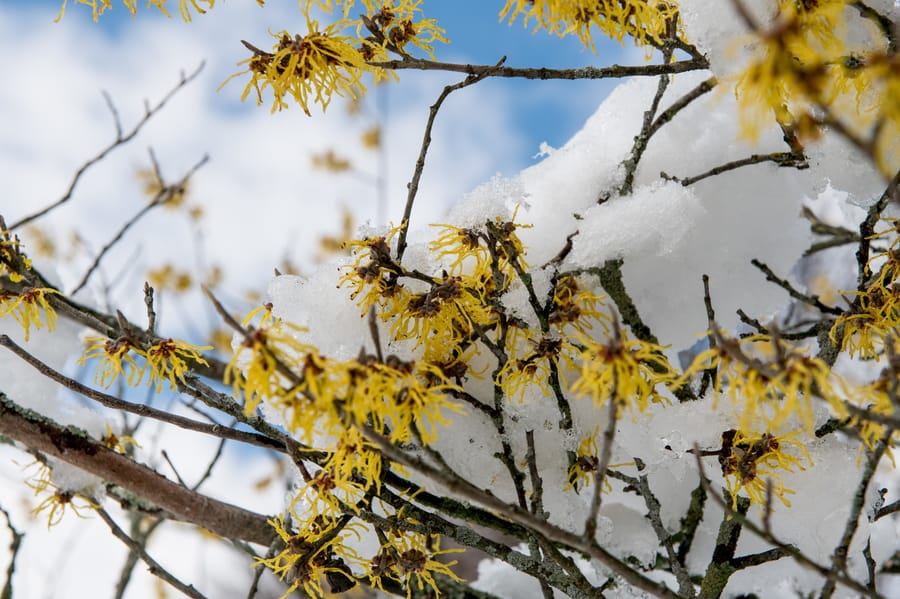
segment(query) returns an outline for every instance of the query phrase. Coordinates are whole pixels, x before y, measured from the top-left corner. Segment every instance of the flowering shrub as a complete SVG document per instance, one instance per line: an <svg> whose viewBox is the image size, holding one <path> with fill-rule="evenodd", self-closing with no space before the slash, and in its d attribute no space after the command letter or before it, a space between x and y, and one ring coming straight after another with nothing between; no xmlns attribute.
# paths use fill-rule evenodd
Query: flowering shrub
<svg viewBox="0 0 900 599"><path fill-rule="evenodd" d="M142 542L127 536L102 507L111 496L130 512L186 521L246 547L258 577L267 570L285 598L298 590L316 598L362 586L401 596L660 596L888 596L898 591L897 481L891 452L899 429L898 273L900 70L896 45L898 8L888 2L763 0L753 2L544 0L506 2L498 17L558 36L575 36L592 51L600 37L632 41L648 53L646 66L556 70L438 62L434 43L448 41L422 0L300 1L305 32L278 31L270 52L245 41L245 90L277 112L296 105L311 117L310 102L327 109L336 94L358 101L372 84L393 83L404 68L465 73L432 106L404 212L395 225L365 228L342 245L345 254L305 277L277 272L267 300L237 319L211 272L202 291L232 335L228 354L158 333L154 286L144 284L145 326L76 299L108 246L72 292L45 279L15 231L46 212L0 227L0 316L17 321L26 342L35 328L53 330L60 316L93 330L77 363L105 390L146 385L154 395L172 392L214 424L110 395L55 371L4 333L0 344L49 378L108 408L281 454L290 488L281 513L274 516L238 508L166 479L138 461L137 427L74 430L49 408L37 415L0 390L0 432L36 456L42 471L31 487L50 496L36 506L57 526L70 506L81 517L93 510L165 581L193 597L198 592L155 563ZM441 223L425 229L411 218L435 120L447 95L491 77L598 78L633 76L607 99L576 139L511 181L494 181L474 191ZM155 167L141 172L152 203L180 210L197 187L188 178L169 184ZM200 277L171 266L151 272L156 287L186 292ZM218 5L182 0L178 7L185 21ZM112 2L81 0L99 20ZM334 172L351 170L350 162L327 154ZM794 217L802 208L813 235L798 230ZM780 148L762 154L754 143ZM167 15L165 1L149 2Z"/></svg>

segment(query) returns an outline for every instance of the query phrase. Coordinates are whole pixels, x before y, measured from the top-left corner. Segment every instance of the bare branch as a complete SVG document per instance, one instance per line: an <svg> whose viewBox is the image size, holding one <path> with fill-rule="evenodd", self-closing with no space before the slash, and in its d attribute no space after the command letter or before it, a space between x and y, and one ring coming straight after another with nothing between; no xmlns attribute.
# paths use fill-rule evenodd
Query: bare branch
<svg viewBox="0 0 900 599"><path fill-rule="evenodd" d="M107 252L119 242L127 231L152 209L163 204L170 199L173 187L183 187L193 174L200 168L208 162L210 156L206 155L194 165L180 181L173 186L163 185L152 201L140 210L120 228L116 234L101 250L75 287L69 295L74 296L85 286Z"/></svg>
<svg viewBox="0 0 900 599"><path fill-rule="evenodd" d="M464 80L456 84L446 86L430 109L424 133L419 155L416 162L412 178L408 185L408 196L400 226L400 231L397 242L396 261L400 263L406 248L406 240L412 208L418 191L419 182L425 165L425 160L431 141L432 128L438 112L444 101L452 92L472 85L491 75L494 69L499 69L506 59L505 55L494 67L485 69L471 74Z"/></svg>
<svg viewBox="0 0 900 599"><path fill-rule="evenodd" d="M638 66L626 66L614 65L602 68L588 67L569 69L500 67L489 65L458 64L411 58L407 59L370 63L371 66L394 70L409 70L442 71L464 73L471 76L486 77L519 78L538 80L574 80L657 76L707 69L709 65L705 59L697 58L669 63Z"/></svg>
<svg viewBox="0 0 900 599"><path fill-rule="evenodd" d="M780 278L773 272L769 266L756 259L752 259L751 264L763 272L766 276L766 280L774 283L781 287L793 298L811 306L826 314L837 315L842 315L844 310L823 304L816 295L810 296L802 293L795 288L785 279Z"/></svg>
<svg viewBox="0 0 900 599"><path fill-rule="evenodd" d="M104 91L104 99L112 113L116 129L116 139L109 145L92 158L83 164L76 172L66 192L59 200L35 213L21 219L10 226L10 231L19 228L45 215L70 200L83 174L94 165L103 160L110 152L132 140L142 128L155 114L159 112L174 95L197 77L203 69L205 63L201 63L191 74L186 76L182 73L179 83L161 99L156 105L146 108L144 116L138 122L127 134L123 135L117 112L108 95Z"/></svg>
<svg viewBox="0 0 900 599"><path fill-rule="evenodd" d="M137 542L133 539L119 527L110 515L102 508L97 508L97 513L110 529L114 536L121 540L131 551L135 552L148 567L150 573L158 577L186 595L195 599L205 599L205 596L196 590L192 585L183 583L157 562L147 553L143 545Z"/></svg>
<svg viewBox="0 0 900 599"><path fill-rule="evenodd" d="M848 553L850 544L858 526L859 521L869 484L887 448L894 431L889 428L870 452L852 500L842 536L832 554L832 571L846 573L846 565L849 557ZM835 591L835 582L834 578L828 578L825 583L819 595L820 599L829 599Z"/></svg>
<svg viewBox="0 0 900 599"><path fill-rule="evenodd" d="M10 561L6 573L6 579L2 591L0 591L0 599L13 599L13 578L15 570L16 560L22 541L24 537L24 533L20 533L13 525L10 515L4 507L0 507L0 513L3 514L6 521L7 527L11 534L11 539L9 547L10 551Z"/></svg>
<svg viewBox="0 0 900 599"><path fill-rule="evenodd" d="M800 169L809 168L805 157L801 154L799 155L793 152L775 152L768 154L753 154L749 157L732 161L715 167L701 174L692 177L678 178L661 171L660 176L667 180L679 182L684 186L688 186L707 178L746 166L768 162L773 162L779 166Z"/></svg>

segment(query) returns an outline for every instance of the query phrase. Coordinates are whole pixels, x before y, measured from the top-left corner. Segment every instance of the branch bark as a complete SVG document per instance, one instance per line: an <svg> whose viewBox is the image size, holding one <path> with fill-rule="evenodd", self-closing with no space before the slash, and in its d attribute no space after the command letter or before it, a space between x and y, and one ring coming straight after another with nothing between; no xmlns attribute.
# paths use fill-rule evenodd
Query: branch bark
<svg viewBox="0 0 900 599"><path fill-rule="evenodd" d="M32 449L70 464L121 487L158 506L170 514L171 518L199 526L225 538L237 539L268 546L275 537L275 532L267 521L267 517L198 493L173 482L151 469L111 450L93 439L79 429L70 426L65 427L17 404L0 391L0 433Z"/></svg>

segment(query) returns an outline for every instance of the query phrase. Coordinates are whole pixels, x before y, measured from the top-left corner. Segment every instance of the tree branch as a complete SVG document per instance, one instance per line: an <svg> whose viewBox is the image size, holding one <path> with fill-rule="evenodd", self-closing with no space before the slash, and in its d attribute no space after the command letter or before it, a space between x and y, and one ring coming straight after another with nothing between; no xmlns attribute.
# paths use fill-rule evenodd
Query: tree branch
<svg viewBox="0 0 900 599"><path fill-rule="evenodd" d="M71 426L64 427L11 401L4 393L0 392L0 433L21 443L29 448L58 459L121 487L168 512L172 518L202 527L218 535L268 546L276 534L267 521L267 517L198 493L174 483L148 467L141 465L93 440L85 432Z"/></svg>
<svg viewBox="0 0 900 599"><path fill-rule="evenodd" d="M408 59L368 63L372 66L395 70L407 70L442 71L464 73L471 76L511 78L521 78L535 80L576 80L668 75L710 68L706 58L700 58L663 64L636 66L626 66L614 65L607 67L588 67L568 69L500 67L489 65L479 65L450 63L410 58Z"/></svg>

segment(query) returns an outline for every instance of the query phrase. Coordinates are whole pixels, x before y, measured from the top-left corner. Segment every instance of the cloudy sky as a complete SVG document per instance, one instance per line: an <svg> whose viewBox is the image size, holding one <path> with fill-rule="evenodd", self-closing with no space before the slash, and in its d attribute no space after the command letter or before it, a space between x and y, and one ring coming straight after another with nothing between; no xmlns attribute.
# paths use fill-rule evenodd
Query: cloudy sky
<svg viewBox="0 0 900 599"><path fill-rule="evenodd" d="M98 284L111 284L110 300L136 320L141 316L141 287L148 271L176 262L196 271L217 263L226 271L221 293L237 311L247 290L264 290L274 268L288 259L308 270L320 234L338 232L342 208L353 212L357 223L380 223L372 177L379 169L375 154L362 148L360 134L377 122L382 124L387 152L387 220L399 221L428 109L444 85L460 80L458 75L404 72L400 82L367 97L361 115L349 115L345 104L336 100L325 115L315 107L311 118L295 108L274 114L250 101L240 104L241 80L215 91L246 56L240 38L268 47L268 30L298 30L303 23L295 1L271 0L263 11L251 0L221 0L213 11L189 24L142 9L134 20L120 2L95 25L88 9L71 2L63 21L54 24L60 2L56 0L0 0L0 66L5 77L0 95L0 213L10 224L64 196L76 170L115 138L114 121L101 92L107 92L127 133L143 115L145 103L156 104L181 78L205 62L203 72L151 119L136 138L84 173L68 203L37 222L64 254L75 231L90 248L60 266L57 275L64 289L72 290L97 250L146 203L135 171L149 166L151 148L166 179L177 180L206 154L211 160L194 176L190 201L203 207L205 217L196 225L182 212L157 210L138 223L105 260L83 297L101 300ZM439 116L413 220L420 226L441 221L441 215L465 193L497 173L510 175L534 163L542 141L558 148L578 129L612 87L608 82L541 82L490 80L452 95ZM124 553L102 524L70 517L52 532L28 515L32 492L22 485L27 456L6 446L0 448L0 502L28 534L18 561L16 592L28 597L55 597L72 588L91 596L109 596ZM505 54L509 65L563 67L641 60L641 55L605 45L595 57L575 40L561 40L497 22L502 2L425 0L425 11L445 27L452 44L436 49L440 60L492 64ZM214 596L226 596L230 583L247 577L246 559L217 544L205 543L183 527L169 526L150 549L172 569ZM279 510L284 490L270 487L258 495L246 496L246 454L230 452L205 491L267 513ZM186 478L205 465L190 462L191 456L212 456L215 443L154 432L144 440L147 456L166 446ZM162 296L162 328L172 334L191 328L191 307L201 300ZM338 176L311 169L311 156L330 149L351 158L361 174ZM139 573L128 597L155 596L153 578ZM274 468L271 462L253 464L261 480ZM10 362L0 360L0 379L9 376ZM35 247L34 233L28 229L21 235ZM48 262L37 259L43 269L53 271ZM182 299L189 307L177 314Z"/></svg>
<svg viewBox="0 0 900 599"><path fill-rule="evenodd" d="M149 165L148 149L153 149L165 177L177 180L206 153L211 160L194 179L192 198L207 214L201 225L205 260L225 266L231 287L257 286L285 256L304 266L321 231L338 229L341 208L352 210L359 222L379 220L375 188L370 177L379 170L375 154L360 147L360 135L380 118L386 135L387 220L399 220L428 108L444 85L459 80L459 75L405 71L400 82L368 96L361 116L349 116L343 102L335 101L324 116L315 106L311 118L295 108L274 114L252 101L238 102L244 84L238 78L216 93L216 89L246 56L240 38L268 48L267 29L295 31L303 23L295 2L272 2L262 11L251 0L230 0L189 24L142 9L134 20L120 3L94 24L89 9L71 2L63 21L55 24L58 0L0 1L0 41L6 76L0 107L6 126L0 128L0 175L7 184L0 211L10 223L62 196L78 166L109 142L114 134L113 120L100 92L108 92L127 131L142 114L145 100L155 103L186 73L205 61L204 72L143 129L136 139L85 174L70 203L39 223L61 241L75 228L98 247L145 202L134 172ZM511 174L532 163L542 141L558 148L576 131L611 87L607 82L538 82L501 80L484 82L449 98L438 120L414 218L420 224L438 221L449 205L495 173ZM601 47L599 57L582 50L580 43L497 22L501 2L425 2L425 11L445 26L451 45L438 48L438 59L490 64L507 54L509 65L574 67L623 61L619 45ZM169 243L177 233L196 239L187 221L160 210L129 233L127 241L141 240L133 255L124 248L103 262L105 276L114 278L126 261L145 271L176 259L189 246ZM338 176L311 169L310 156L330 149L351 158L360 174ZM86 265L80 263L61 279L71 289Z"/></svg>

